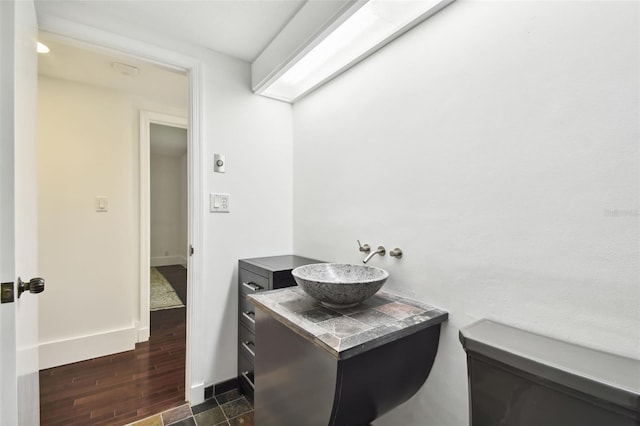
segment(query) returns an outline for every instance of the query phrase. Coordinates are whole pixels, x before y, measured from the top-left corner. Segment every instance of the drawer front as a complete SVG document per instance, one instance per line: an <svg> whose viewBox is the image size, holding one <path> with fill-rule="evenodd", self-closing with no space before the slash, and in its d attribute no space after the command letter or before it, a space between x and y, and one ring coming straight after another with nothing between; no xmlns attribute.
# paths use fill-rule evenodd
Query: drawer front
<svg viewBox="0 0 640 426"><path fill-rule="evenodd" d="M239 352L253 361L256 349L255 344L255 337L253 332L249 329L243 325L239 325Z"/></svg>
<svg viewBox="0 0 640 426"><path fill-rule="evenodd" d="M255 333L255 306L248 302L242 294L240 297L239 309L239 313L240 324L244 325L248 328Z"/></svg>
<svg viewBox="0 0 640 426"><path fill-rule="evenodd" d="M239 278L240 294L243 295L256 293L256 292L268 289L268 279L265 277L256 274L250 271L243 269L239 269Z"/></svg>
<svg viewBox="0 0 640 426"><path fill-rule="evenodd" d="M253 362L244 356L239 355L238 360L238 377L240 386L245 393L253 396L253 392L255 387L254 376L254 367Z"/></svg>

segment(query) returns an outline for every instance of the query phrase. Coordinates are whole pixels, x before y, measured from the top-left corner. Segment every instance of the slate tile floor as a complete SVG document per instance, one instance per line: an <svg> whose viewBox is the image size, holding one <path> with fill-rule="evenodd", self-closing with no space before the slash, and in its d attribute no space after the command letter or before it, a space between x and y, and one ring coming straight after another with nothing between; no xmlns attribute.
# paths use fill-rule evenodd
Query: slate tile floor
<svg viewBox="0 0 640 426"><path fill-rule="evenodd" d="M130 424L129 426L238 426L253 426L253 410L252 403L245 397L236 390L231 391L217 395L201 404L191 407L186 404L181 406Z"/></svg>

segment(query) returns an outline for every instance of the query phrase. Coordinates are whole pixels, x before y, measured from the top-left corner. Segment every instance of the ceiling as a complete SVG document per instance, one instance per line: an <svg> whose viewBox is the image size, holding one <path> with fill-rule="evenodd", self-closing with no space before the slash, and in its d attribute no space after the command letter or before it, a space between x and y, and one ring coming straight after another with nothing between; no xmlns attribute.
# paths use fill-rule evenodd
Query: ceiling
<svg viewBox="0 0 640 426"><path fill-rule="evenodd" d="M50 48L50 53L38 54L38 75L85 84L119 92L138 99L139 105L150 105L154 107L171 108L177 111L188 111L189 85L188 78L185 73L123 56L63 42L48 34L40 34L38 39ZM182 156L187 150L187 130L152 123L150 127L150 149L152 154L168 156ZM114 62L137 68L136 75L125 75L113 66Z"/></svg>
<svg viewBox="0 0 640 426"><path fill-rule="evenodd" d="M38 55L38 73L45 76L97 86L126 93L133 96L137 96L146 100L186 111L188 107L189 84L187 75L181 72L168 69L142 61L119 55L100 52L62 42L57 39L46 34L39 34L39 40L47 45L51 49L49 53ZM131 76L121 74L113 67L113 63L123 63L138 68L138 74Z"/></svg>
<svg viewBox="0 0 640 426"><path fill-rule="evenodd" d="M249 62L254 60L298 11L307 0L56 0L35 0L36 10L39 22L51 18L59 18L113 32L123 28L134 28L174 39L184 43L206 48ZM119 91L184 110L188 110L188 77L183 73L116 54L89 48L80 44L75 44L47 33L41 33L39 39L52 50L47 54L39 55L39 75L99 86ZM164 155L182 155L186 149L186 130L161 126L152 126L152 153ZM138 68L137 75L124 75L114 68L113 63L121 63ZM308 0L313 1L347 1L343 0Z"/></svg>
<svg viewBox="0 0 640 426"><path fill-rule="evenodd" d="M61 18L113 32L116 28L107 28L111 23L116 22L163 35L187 43L209 49L250 62L254 60L303 5L308 0L112 0L35 0L36 12L40 21L49 17Z"/></svg>

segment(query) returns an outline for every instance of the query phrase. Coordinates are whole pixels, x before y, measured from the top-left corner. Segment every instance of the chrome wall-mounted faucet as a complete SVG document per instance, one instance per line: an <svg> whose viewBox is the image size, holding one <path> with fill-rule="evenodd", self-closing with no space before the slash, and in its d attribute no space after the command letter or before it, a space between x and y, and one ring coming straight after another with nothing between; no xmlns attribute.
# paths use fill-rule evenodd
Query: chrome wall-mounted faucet
<svg viewBox="0 0 640 426"><path fill-rule="evenodd" d="M365 263L366 264L371 258L377 254L381 255L379 256L383 256L386 254L386 250L383 246L379 246L377 250L372 252L364 259L363 258L363 263Z"/></svg>

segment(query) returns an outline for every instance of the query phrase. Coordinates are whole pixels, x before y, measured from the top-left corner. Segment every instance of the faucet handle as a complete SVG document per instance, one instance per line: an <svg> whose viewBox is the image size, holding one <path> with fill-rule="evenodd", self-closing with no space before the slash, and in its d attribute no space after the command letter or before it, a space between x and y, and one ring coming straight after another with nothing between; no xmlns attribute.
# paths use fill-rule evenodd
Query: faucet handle
<svg viewBox="0 0 640 426"><path fill-rule="evenodd" d="M367 244L362 245L359 240L357 240L359 247L359 251L362 252L370 252L371 249L369 245Z"/></svg>
<svg viewBox="0 0 640 426"><path fill-rule="evenodd" d="M403 254L401 249L399 248L395 248L389 252L390 256L398 258L402 258L402 256Z"/></svg>

